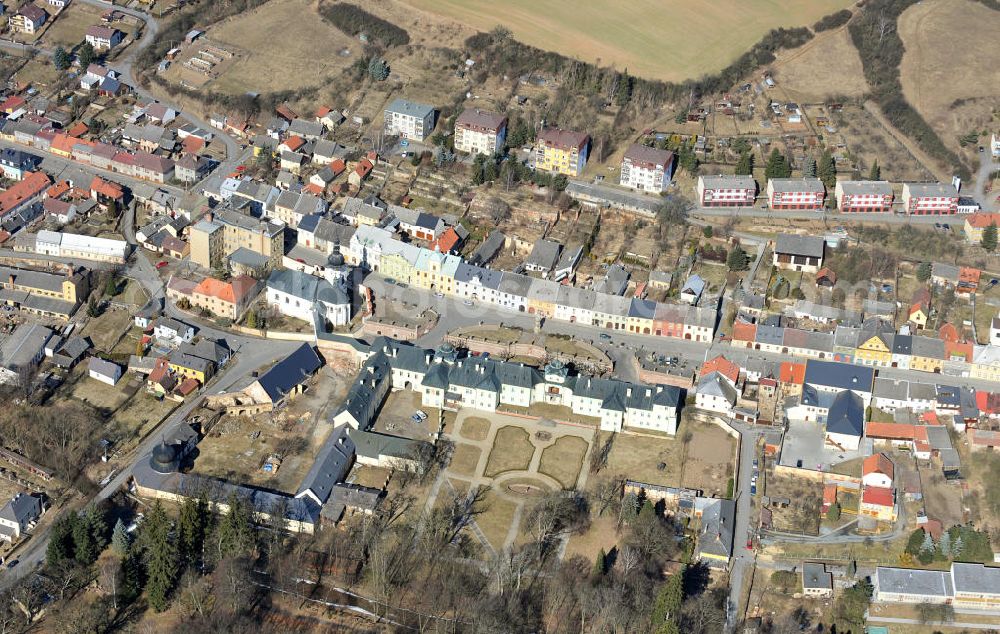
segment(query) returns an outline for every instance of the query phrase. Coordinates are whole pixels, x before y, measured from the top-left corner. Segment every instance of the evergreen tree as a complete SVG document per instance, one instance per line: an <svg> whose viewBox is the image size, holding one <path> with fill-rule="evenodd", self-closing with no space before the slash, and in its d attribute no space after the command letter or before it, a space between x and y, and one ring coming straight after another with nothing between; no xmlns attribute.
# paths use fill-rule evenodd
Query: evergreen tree
<svg viewBox="0 0 1000 634"><path fill-rule="evenodd" d="M606 571L606 554L604 549L602 547L597 556L592 573L592 577L596 580L603 576Z"/></svg>
<svg viewBox="0 0 1000 634"><path fill-rule="evenodd" d="M131 545L131 539L122 520L118 519L113 530L111 543L113 549L120 557L124 557L129 553Z"/></svg>
<svg viewBox="0 0 1000 634"><path fill-rule="evenodd" d="M651 623L656 634L677 633L681 606L684 598L683 587L683 569L668 578L666 582L661 585L653 606L651 618Z"/></svg>
<svg viewBox="0 0 1000 634"><path fill-rule="evenodd" d="M780 178L784 177L784 172L785 160L776 147L771 150L765 169L765 180L769 180L773 178Z"/></svg>
<svg viewBox="0 0 1000 634"><path fill-rule="evenodd" d="M108 545L108 528L106 512L104 508L97 504L93 504L87 508L83 518L86 523L94 545L97 550L98 554Z"/></svg>
<svg viewBox="0 0 1000 634"><path fill-rule="evenodd" d="M839 503L834 503L829 509L827 513L827 518L832 521L838 521L841 516L841 508Z"/></svg>
<svg viewBox="0 0 1000 634"><path fill-rule="evenodd" d="M731 249L727 257L727 266L730 271L742 271L747 269L749 261L749 259L746 253L739 244L735 244Z"/></svg>
<svg viewBox="0 0 1000 634"><path fill-rule="evenodd" d="M908 541L904 551L912 555L916 555L919 551L924 541L926 533L922 528L918 528L912 532L908 539Z"/></svg>
<svg viewBox="0 0 1000 634"><path fill-rule="evenodd" d="M67 69L71 64L71 58L67 51L62 46L58 46L55 50L53 56L53 62L56 69L61 71Z"/></svg>
<svg viewBox="0 0 1000 634"><path fill-rule="evenodd" d="M754 156L750 150L747 150L741 153L740 158L735 170L735 175L752 175L754 164Z"/></svg>
<svg viewBox="0 0 1000 634"><path fill-rule="evenodd" d="M876 181L881 179L880 167L878 163L877 159L875 159L870 170L869 175L869 180Z"/></svg>
<svg viewBox="0 0 1000 634"><path fill-rule="evenodd" d="M806 158L803 168L803 176L813 178L811 177L816 177L817 171L817 163L815 159L811 156Z"/></svg>
<svg viewBox="0 0 1000 634"><path fill-rule="evenodd" d="M935 550L935 545L930 533L926 533L924 540L917 555L918 560L925 565L933 561Z"/></svg>
<svg viewBox="0 0 1000 634"><path fill-rule="evenodd" d="M89 42L85 42L78 51L77 56L80 64L80 68L85 70L93 61L95 56L95 51L93 46Z"/></svg>
<svg viewBox="0 0 1000 634"><path fill-rule="evenodd" d="M156 501L145 522L142 533L147 577L146 587L150 606L157 612L163 612L169 605L169 598L179 576L179 559L176 542L171 538L171 521L160 502Z"/></svg>
<svg viewBox="0 0 1000 634"><path fill-rule="evenodd" d="M714 231L712 225L706 225L702 230L703 236L709 239L713 237Z"/></svg>
<svg viewBox="0 0 1000 634"><path fill-rule="evenodd" d="M628 104L632 97L634 79L629 75L627 67L619 78L619 83L617 91L615 94L615 101L616 105L621 106Z"/></svg>
<svg viewBox="0 0 1000 634"><path fill-rule="evenodd" d="M121 566L121 580L119 584L119 596L124 602L128 603L138 598L142 591L143 587L143 574L141 560L141 553L136 549L130 549L126 555L122 557Z"/></svg>
<svg viewBox="0 0 1000 634"><path fill-rule="evenodd" d="M85 516L78 516L73 523L72 531L72 535L74 547L74 557L79 564L88 565L95 561L100 551L97 546L94 540L94 536L89 522Z"/></svg>
<svg viewBox="0 0 1000 634"><path fill-rule="evenodd" d="M369 62L367 71L370 78L376 81L384 81L390 76L390 68L387 62L383 59L374 56Z"/></svg>
<svg viewBox="0 0 1000 634"><path fill-rule="evenodd" d="M655 506L651 501L647 499L643 503L639 511L638 515L640 519L646 520L650 520L654 519L656 515Z"/></svg>
<svg viewBox="0 0 1000 634"><path fill-rule="evenodd" d="M477 186L484 183L484 166L486 159L485 155L477 154L474 158L472 168L472 172L471 181L472 185Z"/></svg>
<svg viewBox="0 0 1000 634"><path fill-rule="evenodd" d="M557 191L564 191L568 186L568 177L564 174L556 174L552 179L552 187Z"/></svg>
<svg viewBox="0 0 1000 634"><path fill-rule="evenodd" d="M56 566L65 560L74 557L73 527L76 517L76 513L70 513L57 519L50 530L50 537L46 552L46 561L49 566Z"/></svg>
<svg viewBox="0 0 1000 634"><path fill-rule="evenodd" d="M957 560L961 555L964 549L964 544L961 536L959 534L955 539L951 546L952 558Z"/></svg>
<svg viewBox="0 0 1000 634"><path fill-rule="evenodd" d="M984 250L991 253L996 250L998 243L998 228L996 223L994 222L984 229L982 234L981 245Z"/></svg>
<svg viewBox="0 0 1000 634"><path fill-rule="evenodd" d="M201 559L208 522L208 512L207 503L204 498L194 499L189 498L184 501L179 513L178 541L179 553L182 565L196 567Z"/></svg>
<svg viewBox="0 0 1000 634"><path fill-rule="evenodd" d="M256 545L255 534L252 509L246 500L232 493L228 499L229 512L222 518L219 524L219 548L221 556L244 556L249 555Z"/></svg>
<svg viewBox="0 0 1000 634"><path fill-rule="evenodd" d="M836 186L836 167L835 162L829 150L825 150L820 159L817 169L817 174L820 179L829 190Z"/></svg>
<svg viewBox="0 0 1000 634"><path fill-rule="evenodd" d="M932 267L930 262L921 262L918 266L916 272L916 276L919 282L925 282L930 279L932 272Z"/></svg>
<svg viewBox="0 0 1000 634"><path fill-rule="evenodd" d="M940 539L938 546L940 550L942 556L947 559L951 557L951 539L949 531L944 531Z"/></svg>

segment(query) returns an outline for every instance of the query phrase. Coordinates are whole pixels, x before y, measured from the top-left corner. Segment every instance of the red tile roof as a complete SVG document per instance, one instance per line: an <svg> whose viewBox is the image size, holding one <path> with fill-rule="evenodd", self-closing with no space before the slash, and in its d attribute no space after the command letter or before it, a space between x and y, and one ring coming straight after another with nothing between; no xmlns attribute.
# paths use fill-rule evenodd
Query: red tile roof
<svg viewBox="0 0 1000 634"><path fill-rule="evenodd" d="M460 237L459 236L453 227L448 227L448 229L441 234L436 241L431 244L431 249L440 251L442 253L448 253L457 247L460 241Z"/></svg>
<svg viewBox="0 0 1000 634"><path fill-rule="evenodd" d="M586 144L590 138L588 134L554 128L547 128L538 135L539 142L544 142L547 146L567 150L580 148Z"/></svg>
<svg viewBox="0 0 1000 634"><path fill-rule="evenodd" d="M806 367L805 363L786 362L782 362L780 368L780 381L783 383L789 383L801 386L804 382Z"/></svg>
<svg viewBox="0 0 1000 634"><path fill-rule="evenodd" d="M233 278L229 283L209 277L205 278L194 288L194 292L200 294L217 298L224 302L235 304L241 302L256 285L256 280L246 275L242 275Z"/></svg>
<svg viewBox="0 0 1000 634"><path fill-rule="evenodd" d="M181 143L182 149L186 154L196 154L205 147L205 143L204 139L193 135L189 135L183 139Z"/></svg>
<svg viewBox="0 0 1000 634"><path fill-rule="evenodd" d="M24 98L16 95L12 95L5 100L0 104L0 109L8 114L12 113L19 108L25 105L26 102Z"/></svg>
<svg viewBox="0 0 1000 634"><path fill-rule="evenodd" d="M306 143L304 139L298 136L293 135L285 139L283 144L288 147L290 151L295 151L302 147Z"/></svg>
<svg viewBox="0 0 1000 634"><path fill-rule="evenodd" d="M336 176L344 172L346 168L346 165L343 160L339 159L334 159L328 166L331 170L335 176Z"/></svg>
<svg viewBox="0 0 1000 634"><path fill-rule="evenodd" d="M67 181L63 180L49 187L45 194L46 197L51 198L59 198L71 189L71 184Z"/></svg>
<svg viewBox="0 0 1000 634"><path fill-rule="evenodd" d="M755 340L757 328L755 324L738 321L733 324L732 340L739 341L751 342Z"/></svg>
<svg viewBox="0 0 1000 634"><path fill-rule="evenodd" d="M89 188L92 194L102 196L113 199L118 199L123 197L124 193L121 187L114 183L105 180L96 175L92 180Z"/></svg>
<svg viewBox="0 0 1000 634"><path fill-rule="evenodd" d="M728 360L723 355L719 355L704 363L700 370L700 376L704 376L712 372L718 372L730 379L734 384L738 380L740 369L738 365Z"/></svg>
<svg viewBox="0 0 1000 634"><path fill-rule="evenodd" d="M37 171L29 173L23 180L16 183L3 193L0 193L0 214L4 214L17 207L25 201L30 199L40 194L49 186L50 182L48 175L43 172Z"/></svg>
<svg viewBox="0 0 1000 634"><path fill-rule="evenodd" d="M966 218L966 222L973 228L985 228L993 224L1000 226L1000 214L996 213L984 213L974 213Z"/></svg>
<svg viewBox="0 0 1000 634"><path fill-rule="evenodd" d="M878 453L866 458L863 462L863 466L862 470L863 476L872 473L880 473L888 476L891 481L894 476L894 466L891 460L883 453Z"/></svg>
<svg viewBox="0 0 1000 634"><path fill-rule="evenodd" d="M79 122L67 130L67 132L70 136L79 137L89 132L89 127L83 122Z"/></svg>
<svg viewBox="0 0 1000 634"><path fill-rule="evenodd" d="M959 334L957 329L951 322L947 322L941 326L939 330L939 338L947 342L955 342L959 341Z"/></svg>
<svg viewBox="0 0 1000 634"><path fill-rule="evenodd" d="M359 161L354 170L360 177L365 178L370 173L373 168L373 164L366 158L364 158Z"/></svg>
<svg viewBox="0 0 1000 634"><path fill-rule="evenodd" d="M893 492L892 488L874 487L869 486L864 489L862 497L862 503L885 507L889 507L893 506Z"/></svg>

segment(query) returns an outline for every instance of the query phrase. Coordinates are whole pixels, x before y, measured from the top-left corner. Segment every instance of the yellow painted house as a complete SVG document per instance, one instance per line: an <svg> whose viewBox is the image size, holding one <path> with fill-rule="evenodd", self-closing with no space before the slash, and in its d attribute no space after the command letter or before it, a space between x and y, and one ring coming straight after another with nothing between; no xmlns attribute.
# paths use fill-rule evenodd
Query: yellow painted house
<svg viewBox="0 0 1000 634"><path fill-rule="evenodd" d="M908 320L921 329L926 328L928 317L927 310L923 304L918 303L911 306L910 312Z"/></svg>
<svg viewBox="0 0 1000 634"><path fill-rule="evenodd" d="M892 361L891 335L883 334L875 334L862 341L856 350L855 359L863 364L867 365L890 366Z"/></svg>
<svg viewBox="0 0 1000 634"><path fill-rule="evenodd" d="M941 372L946 354L944 341L936 338L914 336L912 340L910 366L911 370L927 372Z"/></svg>
<svg viewBox="0 0 1000 634"><path fill-rule="evenodd" d="M380 272L387 277L393 278L400 282L409 284L413 284L412 275L415 271L414 264L408 261L402 252L398 253L383 254L380 259Z"/></svg>
<svg viewBox="0 0 1000 634"><path fill-rule="evenodd" d="M552 128L547 128L538 135L535 151L535 168L570 176L579 176L587 163L590 142L590 138L588 134Z"/></svg>
<svg viewBox="0 0 1000 634"><path fill-rule="evenodd" d="M177 375L186 378L193 378L203 385L212 375L212 363L205 359L181 352L175 351L169 358L169 368Z"/></svg>

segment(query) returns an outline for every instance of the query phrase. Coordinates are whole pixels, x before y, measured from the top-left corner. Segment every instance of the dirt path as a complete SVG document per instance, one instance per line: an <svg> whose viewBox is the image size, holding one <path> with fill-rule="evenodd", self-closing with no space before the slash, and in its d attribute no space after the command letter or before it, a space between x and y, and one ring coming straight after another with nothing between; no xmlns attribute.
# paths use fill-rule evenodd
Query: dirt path
<svg viewBox="0 0 1000 634"><path fill-rule="evenodd" d="M913 157L926 170L941 182L950 182L951 174L944 169L918 146L915 142L895 128L886 118L877 104L872 101L866 101L864 107L893 138L907 149Z"/></svg>

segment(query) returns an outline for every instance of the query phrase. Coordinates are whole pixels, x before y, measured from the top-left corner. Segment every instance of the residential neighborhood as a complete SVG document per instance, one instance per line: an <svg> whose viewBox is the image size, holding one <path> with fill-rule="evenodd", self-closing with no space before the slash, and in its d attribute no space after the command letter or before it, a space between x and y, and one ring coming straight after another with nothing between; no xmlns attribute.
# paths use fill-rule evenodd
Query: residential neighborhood
<svg viewBox="0 0 1000 634"><path fill-rule="evenodd" d="M870 1L853 5L703 7L557 2L541 7L394 0L375 4L263 0L240 2L33 0L0 5L0 270L0 587L0 621L14 631L303 631L819 633L964 632L1000 629L1000 132L989 42L997 8L988 3ZM968 31L977 59L940 38Z"/></svg>

